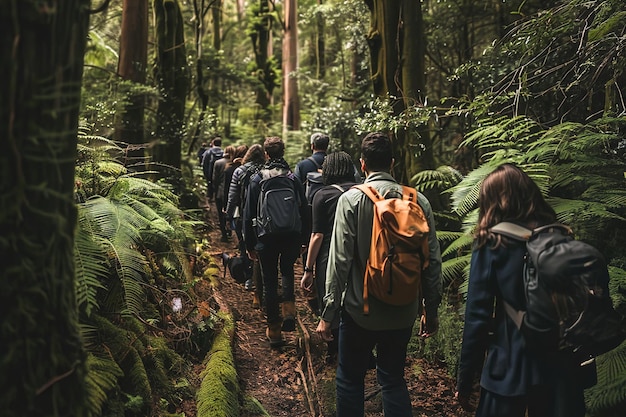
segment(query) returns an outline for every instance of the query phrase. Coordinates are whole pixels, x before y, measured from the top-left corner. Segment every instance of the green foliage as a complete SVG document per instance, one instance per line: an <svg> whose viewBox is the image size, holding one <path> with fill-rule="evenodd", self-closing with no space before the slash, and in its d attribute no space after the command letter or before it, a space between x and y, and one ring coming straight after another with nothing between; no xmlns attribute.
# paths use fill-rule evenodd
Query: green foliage
<svg viewBox="0 0 626 417"><path fill-rule="evenodd" d="M418 354L431 362L443 363L452 378L456 375L460 354L460 342L462 335L463 323L457 312L455 307L443 302L439 309L439 330L431 337L425 339L415 335L419 332L413 332L413 336L408 348L408 353Z"/></svg>

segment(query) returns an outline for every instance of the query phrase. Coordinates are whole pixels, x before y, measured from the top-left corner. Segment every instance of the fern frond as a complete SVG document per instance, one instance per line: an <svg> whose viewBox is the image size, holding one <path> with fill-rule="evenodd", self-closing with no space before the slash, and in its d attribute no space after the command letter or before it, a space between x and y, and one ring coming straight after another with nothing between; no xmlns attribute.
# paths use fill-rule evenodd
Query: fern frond
<svg viewBox="0 0 626 417"><path fill-rule="evenodd" d="M89 353L86 360L87 370L87 374L85 379L86 389L86 394L87 416L92 417L96 417L102 415L102 410L108 399L108 394L117 384L119 378L123 376L123 372L116 362L109 358L103 357L98 357L91 353Z"/></svg>
<svg viewBox="0 0 626 417"><path fill-rule="evenodd" d="M445 285L449 284L454 281L460 278L467 281L467 276L464 275L465 268L470 264L471 254L467 254L459 257L448 260L442 262L442 278Z"/></svg>
<svg viewBox="0 0 626 417"><path fill-rule="evenodd" d="M463 234L451 243L442 253L442 257L445 257L449 255L458 254L462 254L466 253L471 252L471 248L474 240L474 237L470 234Z"/></svg>
<svg viewBox="0 0 626 417"><path fill-rule="evenodd" d="M456 169L450 166L442 166L434 170L425 170L418 173L411 178L410 183L414 185L418 191L423 192L430 189L441 190L447 189L459 183L463 179L463 175Z"/></svg>

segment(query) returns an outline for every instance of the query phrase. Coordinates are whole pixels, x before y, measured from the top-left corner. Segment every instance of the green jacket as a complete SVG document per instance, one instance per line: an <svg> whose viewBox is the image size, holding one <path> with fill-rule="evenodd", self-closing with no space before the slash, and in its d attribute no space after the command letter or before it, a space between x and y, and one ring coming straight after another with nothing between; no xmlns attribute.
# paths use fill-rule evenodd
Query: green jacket
<svg viewBox="0 0 626 417"><path fill-rule="evenodd" d="M363 314L363 280L366 263L370 249L373 215L373 203L362 191L353 188L345 192L338 201L326 275L326 291L322 316L325 321L331 322L337 317L342 307L355 321L359 326L369 330L387 330L411 327L421 312L422 299L405 306L393 306L382 302L372 297L369 298L370 312L368 316ZM437 317L437 310L441 300L442 287L441 274L441 257L439 244L436 237L434 218L429 201L423 195L418 193L418 203L422 207L430 228L429 238L430 261L429 266L422 275L422 292L426 314L432 317ZM365 183L372 185L382 196L392 189L397 189L401 193L400 186L390 174L376 171L366 178Z"/></svg>

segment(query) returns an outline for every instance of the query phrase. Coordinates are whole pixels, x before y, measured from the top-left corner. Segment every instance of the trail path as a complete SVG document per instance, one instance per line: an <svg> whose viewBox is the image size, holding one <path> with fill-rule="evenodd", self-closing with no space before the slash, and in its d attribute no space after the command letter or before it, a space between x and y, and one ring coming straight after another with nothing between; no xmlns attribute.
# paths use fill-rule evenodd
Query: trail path
<svg viewBox="0 0 626 417"><path fill-rule="evenodd" d="M221 261L217 259L220 269L220 294L228 304L236 323L234 346L235 361L243 394L256 399L271 417L334 416L334 383L335 365L325 362L326 347L315 332L317 322L299 288L299 280L302 275L302 265L299 260L295 266L296 285L296 302L299 325L294 333L283 333L287 343L279 349L271 349L265 337L265 321L263 312L252 305L253 295L232 279L227 272L224 280ZM433 366L422 359L408 358L405 372L413 405L413 416L470 417L461 410L453 399L454 380L448 376L443 368ZM204 209L209 231L208 239L211 245L211 254L218 258L223 251L232 255L237 253L235 236L230 242L220 242L216 210L213 205ZM383 417L380 389L375 381L375 370L370 370L367 375L366 388L366 417ZM260 415L244 410L240 417L250 417Z"/></svg>

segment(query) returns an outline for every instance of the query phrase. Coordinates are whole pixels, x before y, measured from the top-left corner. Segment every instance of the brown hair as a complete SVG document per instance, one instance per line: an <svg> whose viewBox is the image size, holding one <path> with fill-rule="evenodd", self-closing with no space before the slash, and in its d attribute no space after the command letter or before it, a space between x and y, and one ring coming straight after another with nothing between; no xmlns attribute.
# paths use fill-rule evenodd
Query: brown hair
<svg viewBox="0 0 626 417"><path fill-rule="evenodd" d="M284 151L285 147L284 143L281 138L277 137L267 137L264 142L263 146L264 150L268 155L270 159L275 159L284 157Z"/></svg>
<svg viewBox="0 0 626 417"><path fill-rule="evenodd" d="M494 248L501 244L500 235L495 235L488 230L502 221L512 221L521 223L531 228L556 221L556 213L543 197L539 188L536 184L527 174L514 164L506 163L499 166L484 179L481 185L478 204L479 208L479 216L475 234L476 242L479 247L492 240Z"/></svg>
<svg viewBox="0 0 626 417"><path fill-rule="evenodd" d="M252 144L246 153L243 159L243 163L247 163L247 162L251 161L255 164L263 164L265 161L265 156L263 148L260 144Z"/></svg>
<svg viewBox="0 0 626 417"><path fill-rule="evenodd" d="M370 171L389 171L393 160L391 139L385 133L379 132L371 132L364 137L361 144L361 157Z"/></svg>

